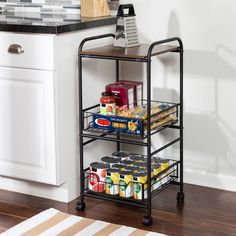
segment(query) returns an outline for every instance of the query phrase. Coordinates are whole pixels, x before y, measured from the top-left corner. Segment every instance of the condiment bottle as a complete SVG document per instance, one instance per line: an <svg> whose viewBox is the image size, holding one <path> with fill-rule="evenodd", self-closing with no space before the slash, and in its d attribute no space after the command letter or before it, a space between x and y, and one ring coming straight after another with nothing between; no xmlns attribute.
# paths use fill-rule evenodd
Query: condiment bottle
<svg viewBox="0 0 236 236"><path fill-rule="evenodd" d="M113 93L109 92L104 92L103 91L102 96L100 100L100 114L105 115L115 115L116 113L115 107L116 107L115 99Z"/></svg>

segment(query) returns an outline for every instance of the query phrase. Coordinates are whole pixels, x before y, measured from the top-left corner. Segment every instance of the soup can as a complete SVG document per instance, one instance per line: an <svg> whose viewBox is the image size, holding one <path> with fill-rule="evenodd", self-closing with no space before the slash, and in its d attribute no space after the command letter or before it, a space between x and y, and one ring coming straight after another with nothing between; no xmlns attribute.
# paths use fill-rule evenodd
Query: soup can
<svg viewBox="0 0 236 236"><path fill-rule="evenodd" d="M162 177L161 176L162 180L162 184L166 183L169 179L169 174L168 176L169 171L165 171L169 166L169 160L165 159L159 159L158 162L161 166L161 171L164 171Z"/></svg>
<svg viewBox="0 0 236 236"><path fill-rule="evenodd" d="M126 151L116 151L118 152L114 152L113 151L112 156L115 157L121 158L121 161L126 160L127 160L131 157L131 153Z"/></svg>
<svg viewBox="0 0 236 236"><path fill-rule="evenodd" d="M138 200L142 200L147 198L147 186L148 188L147 179L147 172L145 171L143 172L138 172L134 173L133 177L134 193L134 199Z"/></svg>
<svg viewBox="0 0 236 236"><path fill-rule="evenodd" d="M114 164L119 164L121 160L121 158L117 158L110 156L105 156L101 158L102 162L109 164L110 168L112 168Z"/></svg>
<svg viewBox="0 0 236 236"><path fill-rule="evenodd" d="M136 166L127 166L126 165L125 170L130 170L134 172L135 174L135 172L139 172L140 170L140 168Z"/></svg>
<svg viewBox="0 0 236 236"><path fill-rule="evenodd" d="M138 167L143 170L147 170L147 163L139 162L134 162L133 165L134 166Z"/></svg>
<svg viewBox="0 0 236 236"><path fill-rule="evenodd" d="M105 182L106 186L105 187L105 193L111 195L118 195L119 193L119 169L111 168L106 170L108 171L107 172Z"/></svg>
<svg viewBox="0 0 236 236"><path fill-rule="evenodd" d="M89 189L95 192L102 192L105 190L105 186L106 170L109 168L109 164L102 163L96 162L94 162L90 164L89 179Z"/></svg>
<svg viewBox="0 0 236 236"><path fill-rule="evenodd" d="M130 160L123 160L122 159L121 164L127 165L125 166L132 165L133 165L134 161Z"/></svg>
<svg viewBox="0 0 236 236"><path fill-rule="evenodd" d="M162 171L161 169L161 165L159 164L155 164L153 165L152 166L153 179L152 182L152 188L151 186L152 191L153 191L161 187L161 176L156 176Z"/></svg>
<svg viewBox="0 0 236 236"><path fill-rule="evenodd" d="M133 172L129 170L123 170L125 171L120 171L119 186L119 196L121 197L128 198L133 197Z"/></svg>
<svg viewBox="0 0 236 236"><path fill-rule="evenodd" d="M111 167L121 170L125 170L126 166L127 165L121 164L113 164L113 166Z"/></svg>
<svg viewBox="0 0 236 236"><path fill-rule="evenodd" d="M145 161L145 157L143 155L137 154L132 154L132 157L131 155L130 160L134 161L135 162L144 162Z"/></svg>

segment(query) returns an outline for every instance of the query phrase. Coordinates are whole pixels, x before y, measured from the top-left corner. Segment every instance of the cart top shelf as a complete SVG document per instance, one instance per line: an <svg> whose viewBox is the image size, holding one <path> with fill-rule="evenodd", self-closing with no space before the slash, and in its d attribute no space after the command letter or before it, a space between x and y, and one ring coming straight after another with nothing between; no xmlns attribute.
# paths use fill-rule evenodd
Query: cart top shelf
<svg viewBox="0 0 236 236"><path fill-rule="evenodd" d="M149 44L141 44L141 45L133 47L127 48L114 47L113 45L109 45L85 50L80 51L80 55L85 57L102 58L124 60L128 59L133 60L141 60L146 61L147 59L148 51L151 45ZM168 52L173 52L178 50L179 48L178 46L164 45L159 45L153 48L151 56L153 56L161 54Z"/></svg>

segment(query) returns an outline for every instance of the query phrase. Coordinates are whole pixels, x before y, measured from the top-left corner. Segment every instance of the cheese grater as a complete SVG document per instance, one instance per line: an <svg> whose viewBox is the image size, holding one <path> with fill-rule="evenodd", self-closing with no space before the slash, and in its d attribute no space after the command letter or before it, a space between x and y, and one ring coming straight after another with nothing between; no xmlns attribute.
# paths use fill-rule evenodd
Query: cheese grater
<svg viewBox="0 0 236 236"><path fill-rule="evenodd" d="M118 10L117 17L117 21L115 37L113 45L117 47L129 47L138 46L139 44L137 28L136 26L135 13L134 9L133 4L120 4Z"/></svg>

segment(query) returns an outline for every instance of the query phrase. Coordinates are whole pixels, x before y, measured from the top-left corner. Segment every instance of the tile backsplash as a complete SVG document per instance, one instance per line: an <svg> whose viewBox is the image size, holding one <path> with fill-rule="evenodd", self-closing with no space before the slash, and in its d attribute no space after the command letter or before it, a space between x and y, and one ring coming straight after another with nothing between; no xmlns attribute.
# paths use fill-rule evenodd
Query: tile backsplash
<svg viewBox="0 0 236 236"><path fill-rule="evenodd" d="M51 14L80 14L80 0L0 0L0 7L1 7L9 12L29 12ZM120 0L108 0L109 8L110 6L111 13L114 13L118 9L119 1Z"/></svg>

